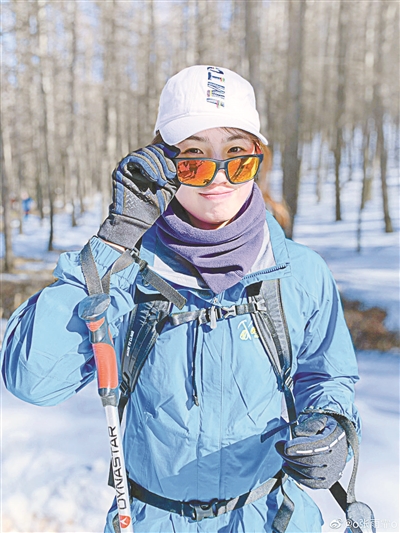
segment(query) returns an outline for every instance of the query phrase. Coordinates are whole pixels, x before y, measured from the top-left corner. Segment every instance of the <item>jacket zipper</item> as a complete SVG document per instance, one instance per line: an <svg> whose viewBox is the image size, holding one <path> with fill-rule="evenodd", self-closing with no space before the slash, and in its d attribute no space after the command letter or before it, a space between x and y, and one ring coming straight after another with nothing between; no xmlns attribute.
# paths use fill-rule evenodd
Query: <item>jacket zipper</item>
<svg viewBox="0 0 400 533"><path fill-rule="evenodd" d="M282 264L276 265L265 270L256 272L257 273L248 274L244 277L248 278L257 277L262 273L262 274L266 274L285 269L290 264L288 263L284 263Z"/></svg>

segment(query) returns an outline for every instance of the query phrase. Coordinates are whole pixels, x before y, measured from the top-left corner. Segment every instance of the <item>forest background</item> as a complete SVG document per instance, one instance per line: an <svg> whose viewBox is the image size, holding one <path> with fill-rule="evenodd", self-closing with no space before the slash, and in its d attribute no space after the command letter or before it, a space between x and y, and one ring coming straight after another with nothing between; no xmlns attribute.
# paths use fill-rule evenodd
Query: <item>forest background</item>
<svg viewBox="0 0 400 533"><path fill-rule="evenodd" d="M381 181L383 231L393 231L386 181L388 159L399 161L399 1L373 0L312 0L290 1L172 0L94 1L6 0L1 3L2 31L1 105L2 223L5 249L3 265L5 271L11 272L15 265L12 249L12 228L24 232L24 215L21 200L33 197L39 217L50 219L48 249L52 250L54 241L54 214L61 209L68 209L73 227L85 209L84 198L93 198L95 192L101 192L104 214L111 197L110 173L120 159L130 151L151 142L160 91L169 77L186 66L193 64L217 64L233 69L251 81L255 88L263 131L267 134L271 149L283 172L281 195L290 209L293 226L286 231L290 237L295 219L300 178L304 169L313 166L317 174L315 193L319 200L330 171L335 175L335 219L340 220L345 183L352 179L354 166L362 166L363 182L359 200L359 248L361 244L362 212L370 196L374 178Z"/></svg>

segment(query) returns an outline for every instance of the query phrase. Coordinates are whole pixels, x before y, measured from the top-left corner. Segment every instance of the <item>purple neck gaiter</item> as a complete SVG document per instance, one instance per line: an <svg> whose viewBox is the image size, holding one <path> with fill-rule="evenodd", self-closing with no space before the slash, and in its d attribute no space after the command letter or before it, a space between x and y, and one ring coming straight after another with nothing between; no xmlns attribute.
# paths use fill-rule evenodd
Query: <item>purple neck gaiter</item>
<svg viewBox="0 0 400 533"><path fill-rule="evenodd" d="M198 271L205 282L214 293L218 294L237 283L249 272L257 257L263 242L265 218L265 205L260 189L254 184L252 192L236 216L234 220L224 227L214 230L205 230L196 228L190 224L182 207L175 199L156 223L157 236L164 245L191 263Z"/></svg>

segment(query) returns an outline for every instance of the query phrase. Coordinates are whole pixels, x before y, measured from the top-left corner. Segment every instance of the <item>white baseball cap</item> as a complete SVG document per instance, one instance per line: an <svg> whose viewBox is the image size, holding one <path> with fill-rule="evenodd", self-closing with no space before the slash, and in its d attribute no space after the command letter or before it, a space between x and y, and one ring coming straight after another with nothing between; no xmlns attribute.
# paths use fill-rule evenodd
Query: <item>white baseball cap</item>
<svg viewBox="0 0 400 533"><path fill-rule="evenodd" d="M258 137L263 144L267 145L268 141L260 132L260 121L256 106L254 90L250 83L239 75L227 68L203 65L196 65L184 69L169 79L162 91L159 104L158 115L154 133L159 132L167 144L174 145L199 132L210 128L227 127L242 129Z"/></svg>

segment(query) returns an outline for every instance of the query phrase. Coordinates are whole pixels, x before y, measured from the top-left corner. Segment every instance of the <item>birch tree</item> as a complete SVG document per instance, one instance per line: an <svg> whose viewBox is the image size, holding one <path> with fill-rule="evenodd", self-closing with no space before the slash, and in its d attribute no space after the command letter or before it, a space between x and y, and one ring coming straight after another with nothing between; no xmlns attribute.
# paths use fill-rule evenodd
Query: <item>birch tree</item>
<svg viewBox="0 0 400 533"><path fill-rule="evenodd" d="M380 174L382 195L383 215L385 227L385 232L389 233L393 231L389 208L387 181L387 149L385 141L384 124L384 108L382 100L382 72L383 50L385 21L386 21L389 3L387 2L380 2L377 7L378 11L376 19L376 55L374 63L373 107L374 111L375 124L377 132L377 153L380 163Z"/></svg>
<svg viewBox="0 0 400 533"><path fill-rule="evenodd" d="M54 189L52 180L54 172L54 138L55 132L53 98L54 94L53 79L48 48L48 34L47 15L46 11L48 6L47 0L36 0L36 9L38 41L38 50L37 55L39 59L38 71L40 88L39 99L40 132L42 148L41 170L44 177L44 181L46 189L49 207L49 217L50 227L48 243L48 251L53 250L54 228Z"/></svg>
<svg viewBox="0 0 400 533"><path fill-rule="evenodd" d="M287 85L286 112L284 122L285 126L285 137L283 155L283 196L289 208L291 220L291 227L288 231L288 237L292 236L294 215L296 215L300 175L299 142L299 128L301 116L301 102L302 68L303 23L304 19L306 4L303 2L289 1L288 6L289 42L288 47L287 70Z"/></svg>
<svg viewBox="0 0 400 533"><path fill-rule="evenodd" d="M1 172L1 203L3 210L3 222L4 244L4 272L11 272L14 266L14 258L12 246L10 202L9 183L9 174L11 170L11 148L7 132L4 134L5 126L3 121L0 130L0 150ZM4 144L4 136L6 140Z"/></svg>
<svg viewBox="0 0 400 533"><path fill-rule="evenodd" d="M346 1L340 0L339 4L337 42L337 80L336 103L336 111L335 122L336 130L334 150L335 166L335 217L336 221L342 220L341 207L341 194L340 171L342 157L343 141L343 134L345 123L345 100L346 94L345 90L346 84L346 43L348 18L347 5Z"/></svg>

